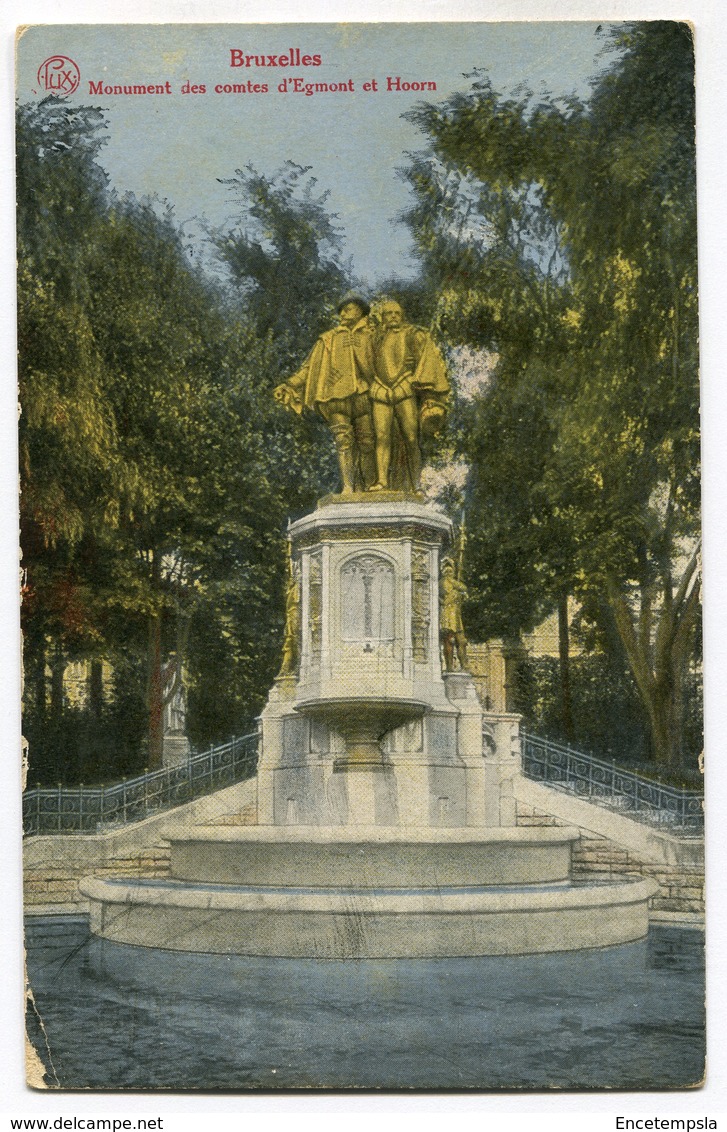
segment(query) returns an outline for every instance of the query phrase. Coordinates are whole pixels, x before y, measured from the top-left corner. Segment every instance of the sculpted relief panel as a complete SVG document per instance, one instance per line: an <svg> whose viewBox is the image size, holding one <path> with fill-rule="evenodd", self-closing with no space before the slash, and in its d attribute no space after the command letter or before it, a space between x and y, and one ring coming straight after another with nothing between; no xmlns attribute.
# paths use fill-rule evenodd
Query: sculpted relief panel
<svg viewBox="0 0 727 1132"><path fill-rule="evenodd" d="M311 653L312 660L315 665L320 663L322 640L322 553L318 551L310 555L309 578L309 626Z"/></svg>
<svg viewBox="0 0 727 1132"><path fill-rule="evenodd" d="M368 642L391 643L394 638L394 586L395 576L393 564L374 554L364 554L348 561L342 568L340 578L341 592L341 637L344 642Z"/></svg>
<svg viewBox="0 0 727 1132"><path fill-rule="evenodd" d="M429 555L427 550L415 547L412 551L412 636L413 658L416 663L426 663L429 655L429 637L431 601Z"/></svg>

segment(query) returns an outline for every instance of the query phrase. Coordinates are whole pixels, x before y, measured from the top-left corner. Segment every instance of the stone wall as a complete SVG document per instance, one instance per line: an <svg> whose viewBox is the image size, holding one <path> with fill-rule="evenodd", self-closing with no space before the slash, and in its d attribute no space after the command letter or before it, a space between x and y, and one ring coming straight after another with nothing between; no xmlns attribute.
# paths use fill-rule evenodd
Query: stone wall
<svg viewBox="0 0 727 1132"><path fill-rule="evenodd" d="M650 918L653 922L683 920L695 921L704 915L704 868L702 864L686 862L677 864L644 860L632 851L607 838L582 829L581 840L575 844L572 857L572 876L576 879L588 876L611 880L627 877L644 877L654 879L659 885L659 894L652 899L650 906ZM518 826L552 826L566 823L518 800L516 813Z"/></svg>
<svg viewBox="0 0 727 1132"><path fill-rule="evenodd" d="M573 876L596 875L609 879L614 879L620 876L640 876L653 878L660 885L660 893L651 901L652 919L661 918L655 913L704 914L704 870L700 866L688 865L676 866L640 861L627 851L602 838L584 838L573 848Z"/></svg>
<svg viewBox="0 0 727 1132"><path fill-rule="evenodd" d="M90 870L88 864L76 864L60 861L54 866L46 864L25 867L23 881L24 903L26 914L50 914L54 912L83 910L87 902L80 896L78 887L80 880L91 872L96 876L111 877L118 876L150 879L167 877L170 870L170 847L168 842L160 841L157 845L151 846L132 856L112 858Z"/></svg>

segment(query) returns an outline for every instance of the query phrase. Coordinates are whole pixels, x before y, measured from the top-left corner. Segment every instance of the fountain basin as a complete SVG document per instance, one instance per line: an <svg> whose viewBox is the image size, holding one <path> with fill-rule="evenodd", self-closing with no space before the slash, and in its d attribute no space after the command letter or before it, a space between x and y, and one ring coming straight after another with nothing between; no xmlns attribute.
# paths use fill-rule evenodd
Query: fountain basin
<svg viewBox="0 0 727 1132"><path fill-rule="evenodd" d="M456 888L401 890L351 888L334 890L198 884L185 881L130 881L89 878L80 887L89 901L91 932L109 940L162 949L227 954L325 959L420 958L526 954L581 949L623 943L643 937L648 929L648 900L658 887L650 879L608 883Z"/></svg>
<svg viewBox="0 0 727 1132"><path fill-rule="evenodd" d="M170 834L172 879L146 880L87 878L80 889L89 900L92 932L107 939L149 947L240 955L335 959L474 956L564 951L627 942L644 936L648 926L648 900L658 889L653 880L569 882L570 849L580 832L567 828L441 828L261 826L242 827L206 826Z"/></svg>
<svg viewBox="0 0 727 1132"><path fill-rule="evenodd" d="M296 702L295 709L302 714L325 724L336 731L344 738L346 745L346 755L334 761L334 771L383 769L386 765L380 740L389 732L423 716L431 707L425 701L348 696Z"/></svg>
<svg viewBox="0 0 727 1132"><path fill-rule="evenodd" d="M459 887L563 882L568 879L571 847L580 831L563 827L529 828L448 828L265 826L233 827L201 826L186 830L182 836L170 835L172 877L201 882L272 886L339 888L441 889L445 886Z"/></svg>

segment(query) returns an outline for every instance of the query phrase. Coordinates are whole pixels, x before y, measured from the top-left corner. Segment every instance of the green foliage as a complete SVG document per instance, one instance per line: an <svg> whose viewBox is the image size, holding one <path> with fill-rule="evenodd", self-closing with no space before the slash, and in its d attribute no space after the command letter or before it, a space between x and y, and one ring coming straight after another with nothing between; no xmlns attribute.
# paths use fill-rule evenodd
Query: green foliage
<svg viewBox="0 0 727 1132"><path fill-rule="evenodd" d="M117 650L114 656L113 686L107 702L98 713L78 707L65 707L62 714L27 710L24 717L24 729L30 752L29 787L39 783L52 787L60 782L68 785L104 783L112 784L122 778L143 773L147 762L147 711L143 693L143 670L139 658L129 650Z"/></svg>
<svg viewBox="0 0 727 1132"><path fill-rule="evenodd" d="M413 158L405 174L417 199L408 216L431 285L440 295L436 320L450 342L498 352L499 363L492 382L471 402L469 422L461 430L461 453L471 465L469 566L473 624L482 635L527 629L567 594L600 596L593 609L610 608L650 725L652 749L657 760L672 764L682 758L683 676L698 607L697 556L699 482L693 61L691 34L685 25L655 22L622 26L613 37L614 61L597 82L589 103L545 97L537 103L528 92L503 98L479 72L469 91L436 105L421 104L409 116L429 137L429 149Z"/></svg>
<svg viewBox="0 0 727 1132"><path fill-rule="evenodd" d="M237 185L265 233L265 250L276 287L295 269L308 287L304 326L291 318L296 289L273 296L244 273L244 255L225 250L234 259L237 285L234 295L212 281L191 261L180 229L168 205L112 195L99 162L105 125L100 112L51 100L18 111L20 277L21 471L23 484L24 622L27 683L25 722L31 745L31 778L93 781L157 763L161 754L162 660L172 651L182 658L189 678L190 733L200 746L250 726L277 669L282 632L285 555L284 528L289 516L310 509L323 486L335 484L335 463L323 422L291 420L270 397L282 364L327 322L329 306L345 282L333 259L337 235L311 182L302 182L300 202L293 191L304 171L294 171L266 194L263 178ZM63 704L61 673L68 660L107 659L119 677L100 715ZM144 740L139 729L139 704L146 719Z"/></svg>
<svg viewBox="0 0 727 1132"><path fill-rule="evenodd" d="M114 422L104 402L102 362L88 321L88 257L106 205L106 176L95 161L104 141L102 134L104 123L96 110L67 107L61 99L48 98L37 106L20 107L17 126L19 383L23 413L20 424L20 458L24 489L21 499L21 519L27 543L41 552L43 547L78 543L88 522L99 522L107 499L106 485L119 473L114 447ZM94 516L89 515L89 500L95 503Z"/></svg>
<svg viewBox="0 0 727 1132"><path fill-rule="evenodd" d="M226 185L241 214L232 227L215 235L214 242L261 339L269 334L275 345L280 367L296 366L305 354L305 342L312 344L333 319L336 302L350 286L351 269L341 260L342 235L327 207L328 192L318 193L316 178L309 176L310 168L287 162L282 169L269 178L248 165L220 183Z"/></svg>
<svg viewBox="0 0 727 1132"><path fill-rule="evenodd" d="M39 103L19 106L17 120L16 172L18 209L18 237L22 254L20 261L37 276L50 277L62 299L68 301L89 293L84 268L88 240L106 207L108 178L97 160L106 141L104 134L106 124L101 111L88 107L73 107L63 99L50 96Z"/></svg>
<svg viewBox="0 0 727 1132"><path fill-rule="evenodd" d="M618 665L612 657L597 652L571 658L570 667L573 721L578 740L576 746L585 752L621 763L638 763L649 760L648 722L644 714L633 679L623 665ZM557 658L541 657L528 660L521 665L518 674L518 706L524 716L525 725L538 734L566 744L569 738L563 731L559 664Z"/></svg>
<svg viewBox="0 0 727 1132"><path fill-rule="evenodd" d="M573 721L577 738L576 749L632 768L648 775L651 761L651 741L649 723L635 682L627 667L618 664L615 658L599 652L572 657L570 666ZM525 727L538 735L566 744L570 741L563 728L559 665L556 657L531 658L520 666L517 679L517 708L523 714ZM689 753L680 768L674 772L673 783L700 789L703 780L696 761L703 744L701 679L698 671L690 669L685 680L686 721L685 726L685 750ZM669 781L668 777L662 768L658 778Z"/></svg>

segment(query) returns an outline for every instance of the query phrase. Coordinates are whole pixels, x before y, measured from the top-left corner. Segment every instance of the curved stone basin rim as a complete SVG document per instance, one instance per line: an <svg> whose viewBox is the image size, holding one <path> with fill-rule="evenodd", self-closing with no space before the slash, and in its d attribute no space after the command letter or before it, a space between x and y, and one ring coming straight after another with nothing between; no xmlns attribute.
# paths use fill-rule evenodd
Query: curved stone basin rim
<svg viewBox="0 0 727 1132"><path fill-rule="evenodd" d="M79 890L89 900L91 932L116 942L181 951L320 959L427 958L522 954L609 946L642 938L648 930L648 901L658 888L654 881L643 879L587 885L579 889L559 887L545 891L538 887L521 886L511 891L438 889L425 893L362 892L318 890L304 893L283 889L275 891L182 885L173 892L131 879L126 883L86 877Z"/></svg>

